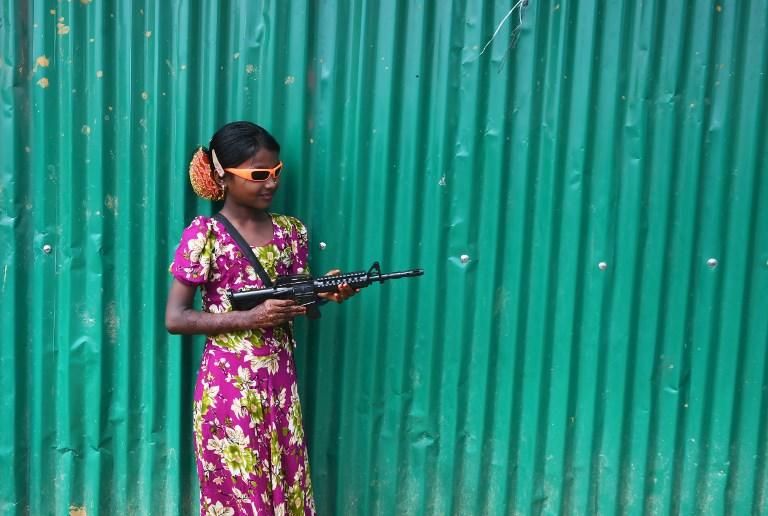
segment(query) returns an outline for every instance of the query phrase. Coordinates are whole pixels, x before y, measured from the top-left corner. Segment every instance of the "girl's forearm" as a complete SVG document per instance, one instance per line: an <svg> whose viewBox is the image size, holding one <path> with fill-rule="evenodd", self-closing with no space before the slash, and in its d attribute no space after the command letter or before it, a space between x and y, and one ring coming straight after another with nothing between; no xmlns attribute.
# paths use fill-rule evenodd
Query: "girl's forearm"
<svg viewBox="0 0 768 516"><path fill-rule="evenodd" d="M173 334L193 335L197 334L210 335L214 335L236 331L252 329L252 324L247 321L245 316L248 312L237 311L222 313L212 313L195 310L191 308L187 308L179 311L166 320L166 325L169 332Z"/></svg>

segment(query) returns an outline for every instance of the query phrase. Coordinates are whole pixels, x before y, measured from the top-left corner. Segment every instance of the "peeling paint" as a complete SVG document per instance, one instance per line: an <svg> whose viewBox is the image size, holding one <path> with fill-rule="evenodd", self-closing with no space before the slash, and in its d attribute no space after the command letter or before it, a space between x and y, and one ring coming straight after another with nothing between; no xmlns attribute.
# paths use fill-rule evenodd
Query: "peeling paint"
<svg viewBox="0 0 768 516"><path fill-rule="evenodd" d="M65 35L69 34L70 30L69 26L65 24L65 21L64 17L60 17L58 22L57 25L57 34L61 35Z"/></svg>
<svg viewBox="0 0 768 516"><path fill-rule="evenodd" d="M44 77L37 81L37 84L42 88L47 88L49 85L49 80L46 78Z"/></svg>
<svg viewBox="0 0 768 516"><path fill-rule="evenodd" d="M85 506L77 506L71 505L69 508L69 516L87 516L87 512Z"/></svg>
<svg viewBox="0 0 768 516"><path fill-rule="evenodd" d="M49 59L44 55L40 55L36 60L36 65L42 67L48 67L49 65Z"/></svg>
<svg viewBox="0 0 768 516"><path fill-rule="evenodd" d="M295 81L295 77L291 76L287 76L284 81L284 84L287 85L293 84Z"/></svg>
<svg viewBox="0 0 768 516"><path fill-rule="evenodd" d="M495 317L500 317L507 313L511 304L512 294L509 290L502 286L498 286L495 295L493 313Z"/></svg>
<svg viewBox="0 0 768 516"><path fill-rule="evenodd" d="M80 307L78 313L80 320L84 327L89 328L95 326L97 322L96 318L91 314L89 312L86 307Z"/></svg>

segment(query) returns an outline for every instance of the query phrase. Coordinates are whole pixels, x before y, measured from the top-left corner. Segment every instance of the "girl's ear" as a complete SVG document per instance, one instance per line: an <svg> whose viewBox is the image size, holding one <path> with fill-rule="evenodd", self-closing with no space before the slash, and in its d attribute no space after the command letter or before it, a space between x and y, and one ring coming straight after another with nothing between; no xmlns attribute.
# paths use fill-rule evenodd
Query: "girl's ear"
<svg viewBox="0 0 768 516"><path fill-rule="evenodd" d="M231 180L231 179L228 178L229 174L228 174L223 177L215 176L215 180L223 190L225 193L228 189L229 184Z"/></svg>

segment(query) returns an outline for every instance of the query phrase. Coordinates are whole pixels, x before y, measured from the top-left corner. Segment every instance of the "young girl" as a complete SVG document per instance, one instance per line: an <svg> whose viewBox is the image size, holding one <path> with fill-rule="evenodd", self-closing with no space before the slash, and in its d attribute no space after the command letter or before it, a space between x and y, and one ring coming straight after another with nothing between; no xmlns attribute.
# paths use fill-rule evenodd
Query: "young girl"
<svg viewBox="0 0 768 516"><path fill-rule="evenodd" d="M170 270L174 278L167 301L166 326L171 333L208 335L195 388L193 419L202 515L277 514L315 514L315 510L293 358L294 343L290 322L307 311L290 300L269 300L248 311L232 311L226 292L247 287L263 288L265 283L220 219L199 216L184 230ZM267 211L279 185L283 165L279 158L279 144L265 129L248 122L233 122L222 127L211 140L209 149L198 149L190 166L190 179L197 194L209 200L225 200L220 214L241 234L272 281L282 275L308 273L308 243L306 227L295 218ZM356 292L345 284L325 298L340 302ZM201 288L203 311L192 308L197 287Z"/></svg>

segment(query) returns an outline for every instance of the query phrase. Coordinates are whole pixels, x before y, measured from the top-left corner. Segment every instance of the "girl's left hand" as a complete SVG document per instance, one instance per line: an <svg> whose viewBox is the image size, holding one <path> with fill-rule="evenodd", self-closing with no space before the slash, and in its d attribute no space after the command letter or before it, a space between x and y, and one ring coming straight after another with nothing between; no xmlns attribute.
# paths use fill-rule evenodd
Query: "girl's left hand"
<svg viewBox="0 0 768 516"><path fill-rule="evenodd" d="M338 303L340 303L359 292L359 289L354 289L344 282L338 287L338 291L318 294L319 297ZM325 274L328 276L333 276L341 274L340 269L334 269Z"/></svg>

